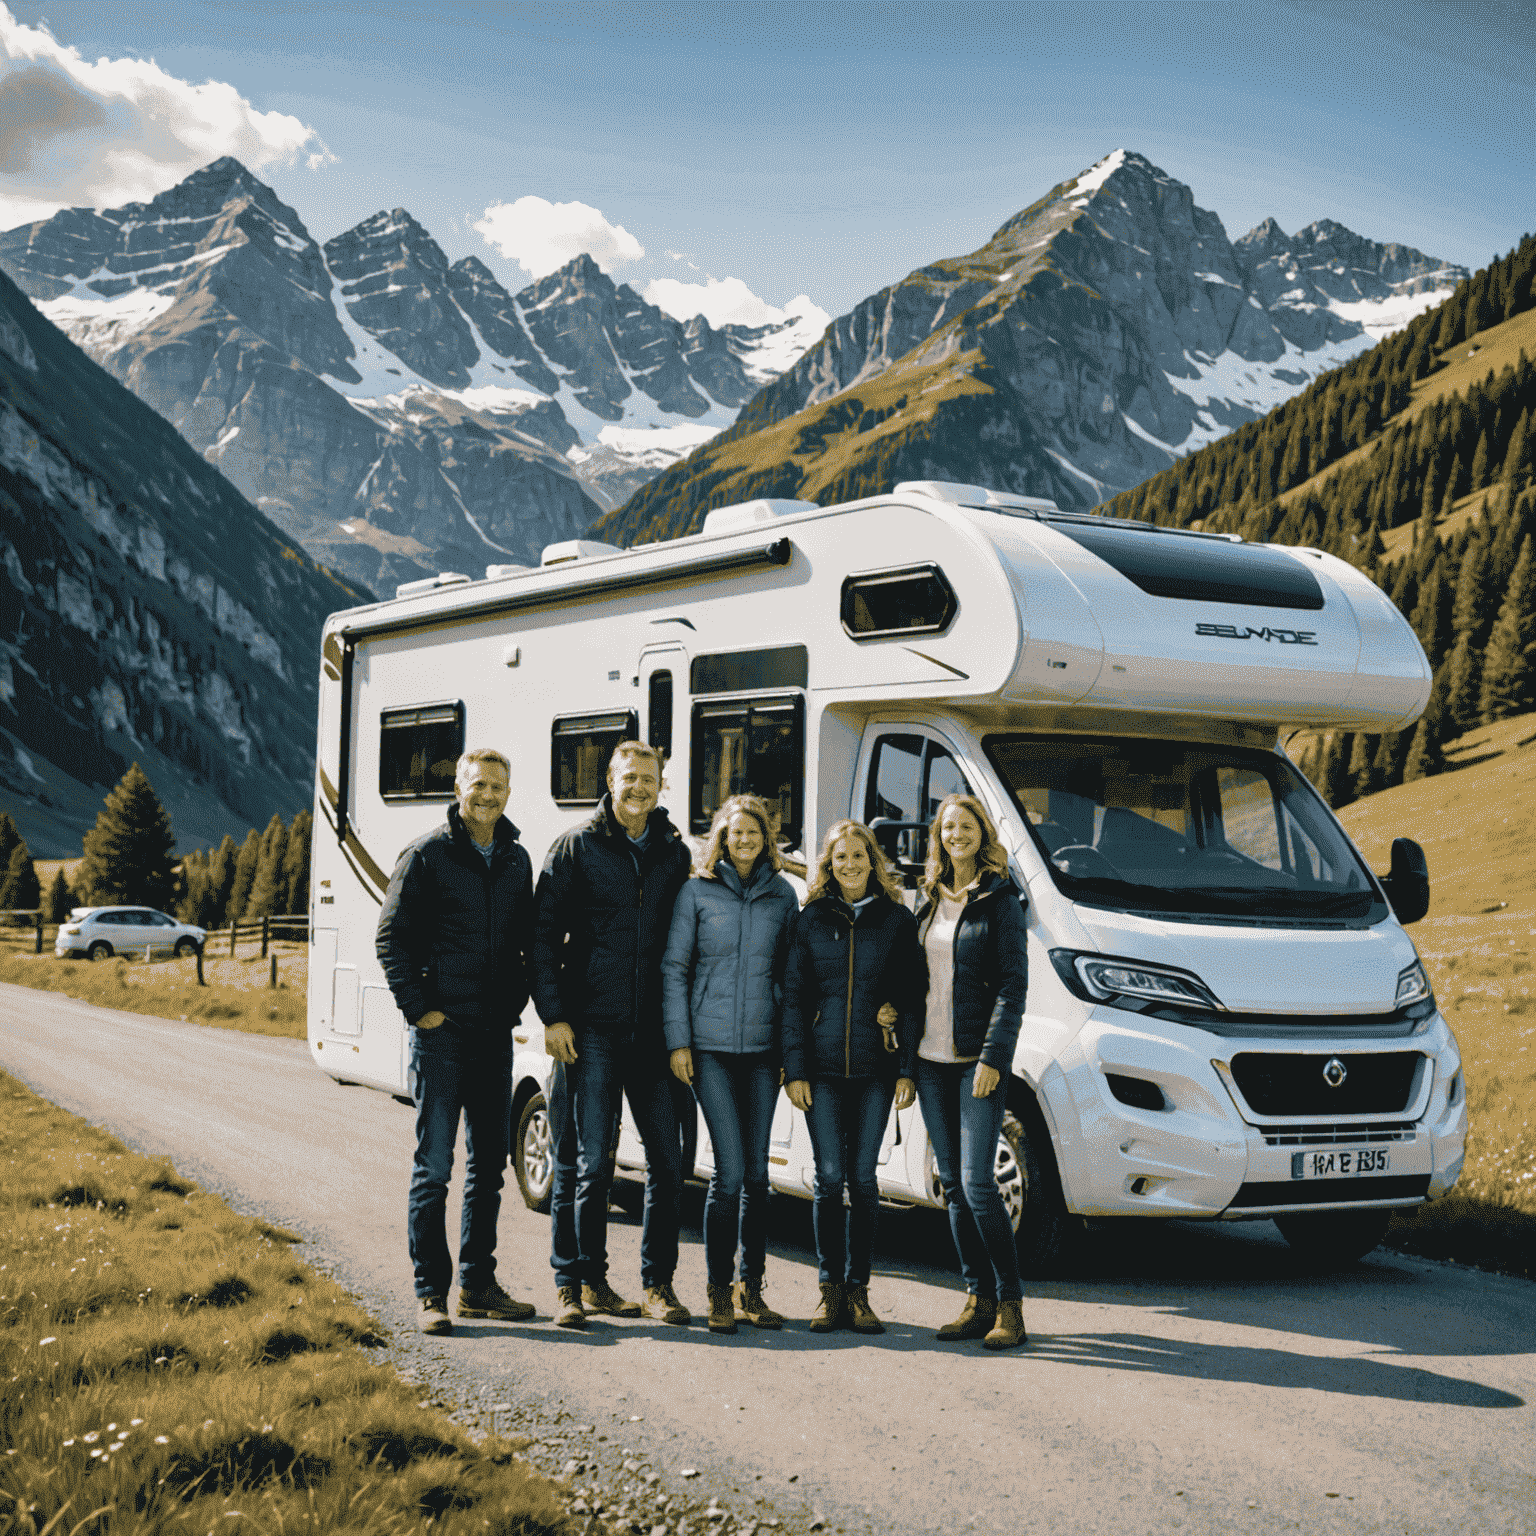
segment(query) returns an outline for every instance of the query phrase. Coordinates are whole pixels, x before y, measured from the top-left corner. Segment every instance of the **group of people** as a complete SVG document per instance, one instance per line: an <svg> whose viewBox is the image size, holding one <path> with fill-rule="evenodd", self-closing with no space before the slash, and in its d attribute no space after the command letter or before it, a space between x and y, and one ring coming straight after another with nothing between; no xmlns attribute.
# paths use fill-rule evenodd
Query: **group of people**
<svg viewBox="0 0 1536 1536"><path fill-rule="evenodd" d="M559 1327L584 1328L592 1312L686 1325L693 1317L674 1289L684 1178L680 1109L696 1096L715 1154L704 1214L709 1329L784 1326L764 1297L771 1130L779 1085L806 1116L814 1157L813 1221L821 1290L810 1330L885 1331L868 1298L878 1207L877 1159L891 1109L921 1103L967 1292L963 1309L937 1336L1006 1350L1026 1342L1017 1246L992 1172L1027 984L1023 904L986 808L969 794L946 796L935 815L915 914L869 827L844 819L827 830L802 906L781 871L774 815L757 795L735 795L719 807L697 858L659 803L664 761L652 746L624 740L612 752L605 796L590 822L555 841L537 883L506 810L511 766L500 752L479 748L461 756L446 824L407 846L391 879L378 926L377 950L396 1002L410 1025L417 1145L410 1190L409 1241L423 1332L450 1332L446 1196L459 1120L464 1120L466 1171L458 1262L458 1317L526 1320L536 1308L509 1295L495 1279L495 1233L508 1146L512 1027L531 993L554 1065L548 1104L552 1138L551 1243ZM647 1156L639 1302L623 1298L609 1282L606 1228L620 1096L626 1096Z"/></svg>

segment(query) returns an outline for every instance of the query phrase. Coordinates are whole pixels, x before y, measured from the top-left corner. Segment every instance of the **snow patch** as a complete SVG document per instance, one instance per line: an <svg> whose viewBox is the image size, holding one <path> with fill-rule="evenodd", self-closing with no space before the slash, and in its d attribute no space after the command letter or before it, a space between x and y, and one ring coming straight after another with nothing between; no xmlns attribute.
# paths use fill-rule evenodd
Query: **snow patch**
<svg viewBox="0 0 1536 1536"><path fill-rule="evenodd" d="M721 429L711 425L688 422L666 427L637 429L608 426L598 435L597 441L617 455L634 463L659 468L669 465L715 437Z"/></svg>
<svg viewBox="0 0 1536 1536"><path fill-rule="evenodd" d="M1240 289L1242 284L1236 283L1225 277L1213 272L1195 272L1194 275L1197 280L1206 283L1228 286Z"/></svg>
<svg viewBox="0 0 1536 1536"><path fill-rule="evenodd" d="M1129 430L1137 437L1172 456L1176 456L1177 450L1171 445L1156 437L1127 414L1122 413L1122 419Z"/></svg>
<svg viewBox="0 0 1536 1536"><path fill-rule="evenodd" d="M1100 189L1111 175L1125 163L1126 153L1125 149L1118 149L1102 160L1077 180L1074 189L1078 197L1085 199L1094 192ZM1087 205L1085 201L1073 205L1081 207Z"/></svg>
<svg viewBox="0 0 1536 1536"><path fill-rule="evenodd" d="M1378 341L1402 328L1419 315L1450 298L1455 289L1447 287L1414 294L1396 294L1382 300L1363 300L1350 303L1331 301L1329 306L1332 312L1361 325L1373 341Z"/></svg>
<svg viewBox="0 0 1536 1536"><path fill-rule="evenodd" d="M38 305L42 313L85 351L114 349L170 308L175 302L175 293L151 288L132 288L113 298L106 298L86 285L88 280L77 281L71 292Z"/></svg>

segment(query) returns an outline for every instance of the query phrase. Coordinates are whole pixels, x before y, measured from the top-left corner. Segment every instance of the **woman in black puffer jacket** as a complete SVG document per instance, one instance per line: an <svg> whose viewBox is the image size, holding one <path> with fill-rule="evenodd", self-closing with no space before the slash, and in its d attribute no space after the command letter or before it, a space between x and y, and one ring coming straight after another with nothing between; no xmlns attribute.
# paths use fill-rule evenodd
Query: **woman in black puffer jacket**
<svg viewBox="0 0 1536 1536"><path fill-rule="evenodd" d="M938 1330L940 1339L981 1338L988 1349L1012 1348L1025 1342L1020 1271L1014 1234L995 1182L994 1163L1027 988L1026 936L1021 894L1011 878L991 819L979 799L952 793L943 800L930 828L922 901L917 914L929 980L923 1029L917 1052L917 1092L949 1209L952 1231L968 1293L960 1317Z"/></svg>
<svg viewBox="0 0 1536 1536"><path fill-rule="evenodd" d="M915 921L871 832L861 824L845 819L829 829L796 926L786 968L782 1031L786 1094L807 1116L816 1168L813 1215L823 1301L809 1324L814 1332L831 1331L848 1323L858 1332L884 1332L867 1299L878 1206L877 1164L880 1145L892 1104L904 1109L914 1101L913 1059L926 981Z"/></svg>

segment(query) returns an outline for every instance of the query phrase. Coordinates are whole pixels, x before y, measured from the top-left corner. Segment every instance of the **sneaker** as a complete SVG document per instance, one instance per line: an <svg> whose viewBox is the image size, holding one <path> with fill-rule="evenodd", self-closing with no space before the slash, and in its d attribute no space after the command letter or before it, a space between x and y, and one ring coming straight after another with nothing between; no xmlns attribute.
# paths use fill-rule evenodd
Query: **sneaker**
<svg viewBox="0 0 1536 1536"><path fill-rule="evenodd" d="M868 1289L866 1285L848 1285L845 1289L845 1300L853 1331L863 1334L879 1334L885 1332L884 1326L870 1306L868 1298Z"/></svg>
<svg viewBox="0 0 1536 1536"><path fill-rule="evenodd" d="M809 1330L815 1332L827 1332L836 1331L846 1325L847 1317L844 1304L844 1287L839 1283L821 1282L820 1287L821 1302L809 1321Z"/></svg>
<svg viewBox="0 0 1536 1536"><path fill-rule="evenodd" d="M557 1327L580 1330L584 1330L587 1326L586 1313L582 1303L581 1288L573 1286L559 1287L557 1292L558 1304L554 1321Z"/></svg>
<svg viewBox="0 0 1536 1536"><path fill-rule="evenodd" d="M767 1305L762 1296L762 1278L741 1280L734 1286L733 1297L736 1320L761 1329L774 1330L781 1329L786 1319Z"/></svg>
<svg viewBox="0 0 1536 1536"><path fill-rule="evenodd" d="M637 1317L641 1315L641 1307L639 1303L629 1301L619 1295L605 1279L594 1285L583 1285L581 1298L587 1313L601 1313L619 1317Z"/></svg>
<svg viewBox="0 0 1536 1536"><path fill-rule="evenodd" d="M452 1333L452 1323L449 1317L445 1297L430 1295L418 1298L418 1328L421 1333L431 1335L446 1335Z"/></svg>
<svg viewBox="0 0 1536 1536"><path fill-rule="evenodd" d="M666 1282L659 1285L646 1288L641 1310L643 1316L670 1324L685 1325L692 1321L691 1314L678 1298L671 1282Z"/></svg>
<svg viewBox="0 0 1536 1536"><path fill-rule="evenodd" d="M489 1287L481 1290L460 1289L456 1307L456 1315L461 1318L490 1318L512 1321L523 1321L535 1316L536 1310L532 1304L511 1297L500 1285L493 1282Z"/></svg>
<svg viewBox="0 0 1536 1536"><path fill-rule="evenodd" d="M733 1334L737 1332L737 1324L733 1306L731 1286L707 1285L707 1293L709 1306L708 1327L711 1332Z"/></svg>

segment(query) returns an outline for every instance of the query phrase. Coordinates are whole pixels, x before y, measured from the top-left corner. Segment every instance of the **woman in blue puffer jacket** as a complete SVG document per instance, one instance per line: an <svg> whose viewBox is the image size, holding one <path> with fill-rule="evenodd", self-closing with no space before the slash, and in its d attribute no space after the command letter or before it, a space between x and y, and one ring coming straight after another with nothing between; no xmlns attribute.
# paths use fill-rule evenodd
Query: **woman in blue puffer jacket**
<svg viewBox="0 0 1536 1536"><path fill-rule="evenodd" d="M734 1332L738 1321L778 1329L784 1320L763 1301L768 1197L768 1150L780 1072L780 1006L785 959L798 905L794 890L780 874L773 815L759 796L731 796L715 813L706 843L676 902L662 968L664 1029L673 1074L694 1088L710 1134L715 1165L706 1200L704 1225L711 1332ZM732 1268L740 1246L740 1280L732 1293Z"/></svg>

